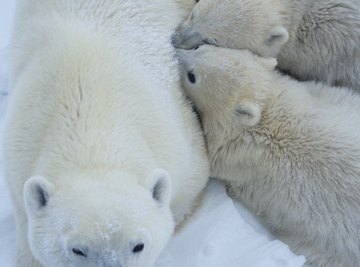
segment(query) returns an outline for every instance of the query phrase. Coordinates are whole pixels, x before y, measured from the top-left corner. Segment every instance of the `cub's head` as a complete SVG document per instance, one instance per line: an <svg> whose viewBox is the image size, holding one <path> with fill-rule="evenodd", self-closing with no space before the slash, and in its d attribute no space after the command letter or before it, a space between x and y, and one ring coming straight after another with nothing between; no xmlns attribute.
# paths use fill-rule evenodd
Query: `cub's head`
<svg viewBox="0 0 360 267"><path fill-rule="evenodd" d="M260 118L261 110L269 95L269 85L274 75L273 71L277 64L276 59L264 58L259 57L246 50L235 50L205 45L196 50L178 50L177 56L181 66L181 76L183 87L195 106L202 118L206 117L218 122L232 121L237 121L243 125L256 125Z"/></svg>
<svg viewBox="0 0 360 267"><path fill-rule="evenodd" d="M137 267L152 266L173 232L174 225L172 215L170 211L171 183L169 176L164 170L158 169L143 179L138 179L133 174L122 172L103 172L75 173L62 177L58 177L59 183L53 183L48 179L38 176L32 177L24 184L24 198L29 227L29 240L32 253L44 266L77 266Z"/></svg>
<svg viewBox="0 0 360 267"><path fill-rule="evenodd" d="M287 19L283 18L286 13L284 1L273 0L199 0L186 20L177 29L173 37L173 43L176 48L187 49L192 49L200 46L204 44L211 44L223 47L238 49L248 49L259 55L267 57L276 57L283 45L287 42L289 37L287 29L283 25Z"/></svg>

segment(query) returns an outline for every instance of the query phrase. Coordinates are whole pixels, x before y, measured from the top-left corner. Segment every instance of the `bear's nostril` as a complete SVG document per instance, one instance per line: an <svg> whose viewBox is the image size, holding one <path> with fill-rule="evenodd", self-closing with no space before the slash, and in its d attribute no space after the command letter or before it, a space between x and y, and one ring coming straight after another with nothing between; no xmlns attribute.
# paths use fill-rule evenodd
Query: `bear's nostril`
<svg viewBox="0 0 360 267"><path fill-rule="evenodd" d="M88 257L87 256L86 252L82 250L77 248L73 248L72 251L75 255L84 257Z"/></svg>
<svg viewBox="0 0 360 267"><path fill-rule="evenodd" d="M144 247L144 244L142 243L140 243L136 245L133 249L133 253L138 253L142 251L143 251Z"/></svg>
<svg viewBox="0 0 360 267"><path fill-rule="evenodd" d="M192 72L188 72L188 75L187 73L189 81L194 84L196 81L196 77Z"/></svg>

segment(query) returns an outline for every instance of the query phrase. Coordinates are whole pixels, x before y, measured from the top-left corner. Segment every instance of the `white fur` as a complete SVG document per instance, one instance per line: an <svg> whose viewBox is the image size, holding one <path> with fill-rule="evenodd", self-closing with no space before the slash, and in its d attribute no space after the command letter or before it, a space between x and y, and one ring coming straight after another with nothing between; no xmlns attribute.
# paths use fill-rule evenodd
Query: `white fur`
<svg viewBox="0 0 360 267"><path fill-rule="evenodd" d="M180 90L178 70L170 41L171 33L187 12L174 1L160 0L110 1L84 0L26 1L19 0L17 6L14 34L12 42L12 61L11 76L12 96L4 137L4 154L5 176L11 195L16 217L17 237L16 266L120 266L124 267L151 266L174 230L192 210L195 202L206 183L208 176L208 164L201 131L188 103ZM138 253L131 253L136 244L144 244L144 250ZM83 252L86 256L77 255L72 250Z"/></svg>
<svg viewBox="0 0 360 267"><path fill-rule="evenodd" d="M195 6L188 18L178 28L173 38L176 48L190 49L205 43L209 43L224 47L236 49L248 49L259 55L267 57L277 57L281 70L301 80L312 80L321 81L331 85L347 86L358 91L360 86L360 2L356 0L318 0L314 1L306 0L201 0Z"/></svg>
<svg viewBox="0 0 360 267"><path fill-rule="evenodd" d="M306 255L308 265L320 267L341 267L358 266L360 259L359 225L360 219L360 96L349 89L330 87L320 83L295 81L274 71L274 60L261 58L246 51L233 50L204 45L197 50L179 52L179 58L183 67L183 83L187 93L192 99L201 117L207 142L213 177L217 177L228 182L230 194L241 200L257 214L268 228L279 238L288 243L295 252ZM195 76L196 82L192 84L188 76L189 70Z"/></svg>

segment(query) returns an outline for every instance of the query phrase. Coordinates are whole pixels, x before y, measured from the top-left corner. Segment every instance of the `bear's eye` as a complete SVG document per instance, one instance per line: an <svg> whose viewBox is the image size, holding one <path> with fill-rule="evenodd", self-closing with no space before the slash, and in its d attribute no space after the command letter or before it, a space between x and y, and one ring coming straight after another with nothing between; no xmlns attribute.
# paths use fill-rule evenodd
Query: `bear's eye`
<svg viewBox="0 0 360 267"><path fill-rule="evenodd" d="M75 255L85 257L87 257L86 251L85 253L83 250L77 248L73 248L72 251Z"/></svg>
<svg viewBox="0 0 360 267"><path fill-rule="evenodd" d="M133 253L138 253L142 251L143 251L144 247L144 244L142 243L140 243L136 245L133 249Z"/></svg>
<svg viewBox="0 0 360 267"><path fill-rule="evenodd" d="M193 85L196 81L196 77L192 72L188 72L187 74L189 82L190 81Z"/></svg>

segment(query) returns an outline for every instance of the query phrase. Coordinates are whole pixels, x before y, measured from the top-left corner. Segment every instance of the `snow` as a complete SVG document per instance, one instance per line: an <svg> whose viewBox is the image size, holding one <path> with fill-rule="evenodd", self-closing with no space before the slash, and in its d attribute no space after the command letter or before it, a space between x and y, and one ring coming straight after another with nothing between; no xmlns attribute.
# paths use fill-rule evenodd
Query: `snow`
<svg viewBox="0 0 360 267"><path fill-rule="evenodd" d="M273 238L261 225L256 219L241 203L235 202L226 195L223 185L220 182L213 180L207 189L203 205L183 229L171 239L168 245L159 258L155 267L237 267L241 266L250 267L295 267L302 266L305 260L303 256L296 256L289 249L287 245ZM2 267L11 266L15 248L15 222L3 177L2 162L0 158L0 261ZM13 0L0 0L0 139L2 133L4 117L8 101L7 90L7 46L9 41L12 15L14 4Z"/></svg>
<svg viewBox="0 0 360 267"><path fill-rule="evenodd" d="M3 49L7 44L9 42L11 27L9 27L10 24L12 19L15 2L15 0L0 0L0 49Z"/></svg>
<svg viewBox="0 0 360 267"><path fill-rule="evenodd" d="M0 261L4 267L10 266L11 259L12 259L14 254L15 234L14 229L15 231L15 221L13 216L8 192L5 188L2 169L2 161L0 157ZM6 66L7 58L7 52L5 48L6 43L1 41L6 39L1 30L0 38L0 58L0 141L2 136L3 123L7 105L7 92L6 88L7 82L7 70ZM1 17L0 27L3 31L3 17L1 13L5 11L0 5L0 19Z"/></svg>
<svg viewBox="0 0 360 267"><path fill-rule="evenodd" d="M212 181L207 189L204 204L199 211L191 221L179 234L174 236L168 246L159 259L156 267L174 267L187 266L210 267L237 267L241 266L248 267L270 267L301 266L304 262L304 258L294 256L286 245L280 241L272 239L256 230L242 217L238 209L245 210L239 203L235 204L226 194L224 187L219 181ZM254 219L248 212L246 216L250 220Z"/></svg>

